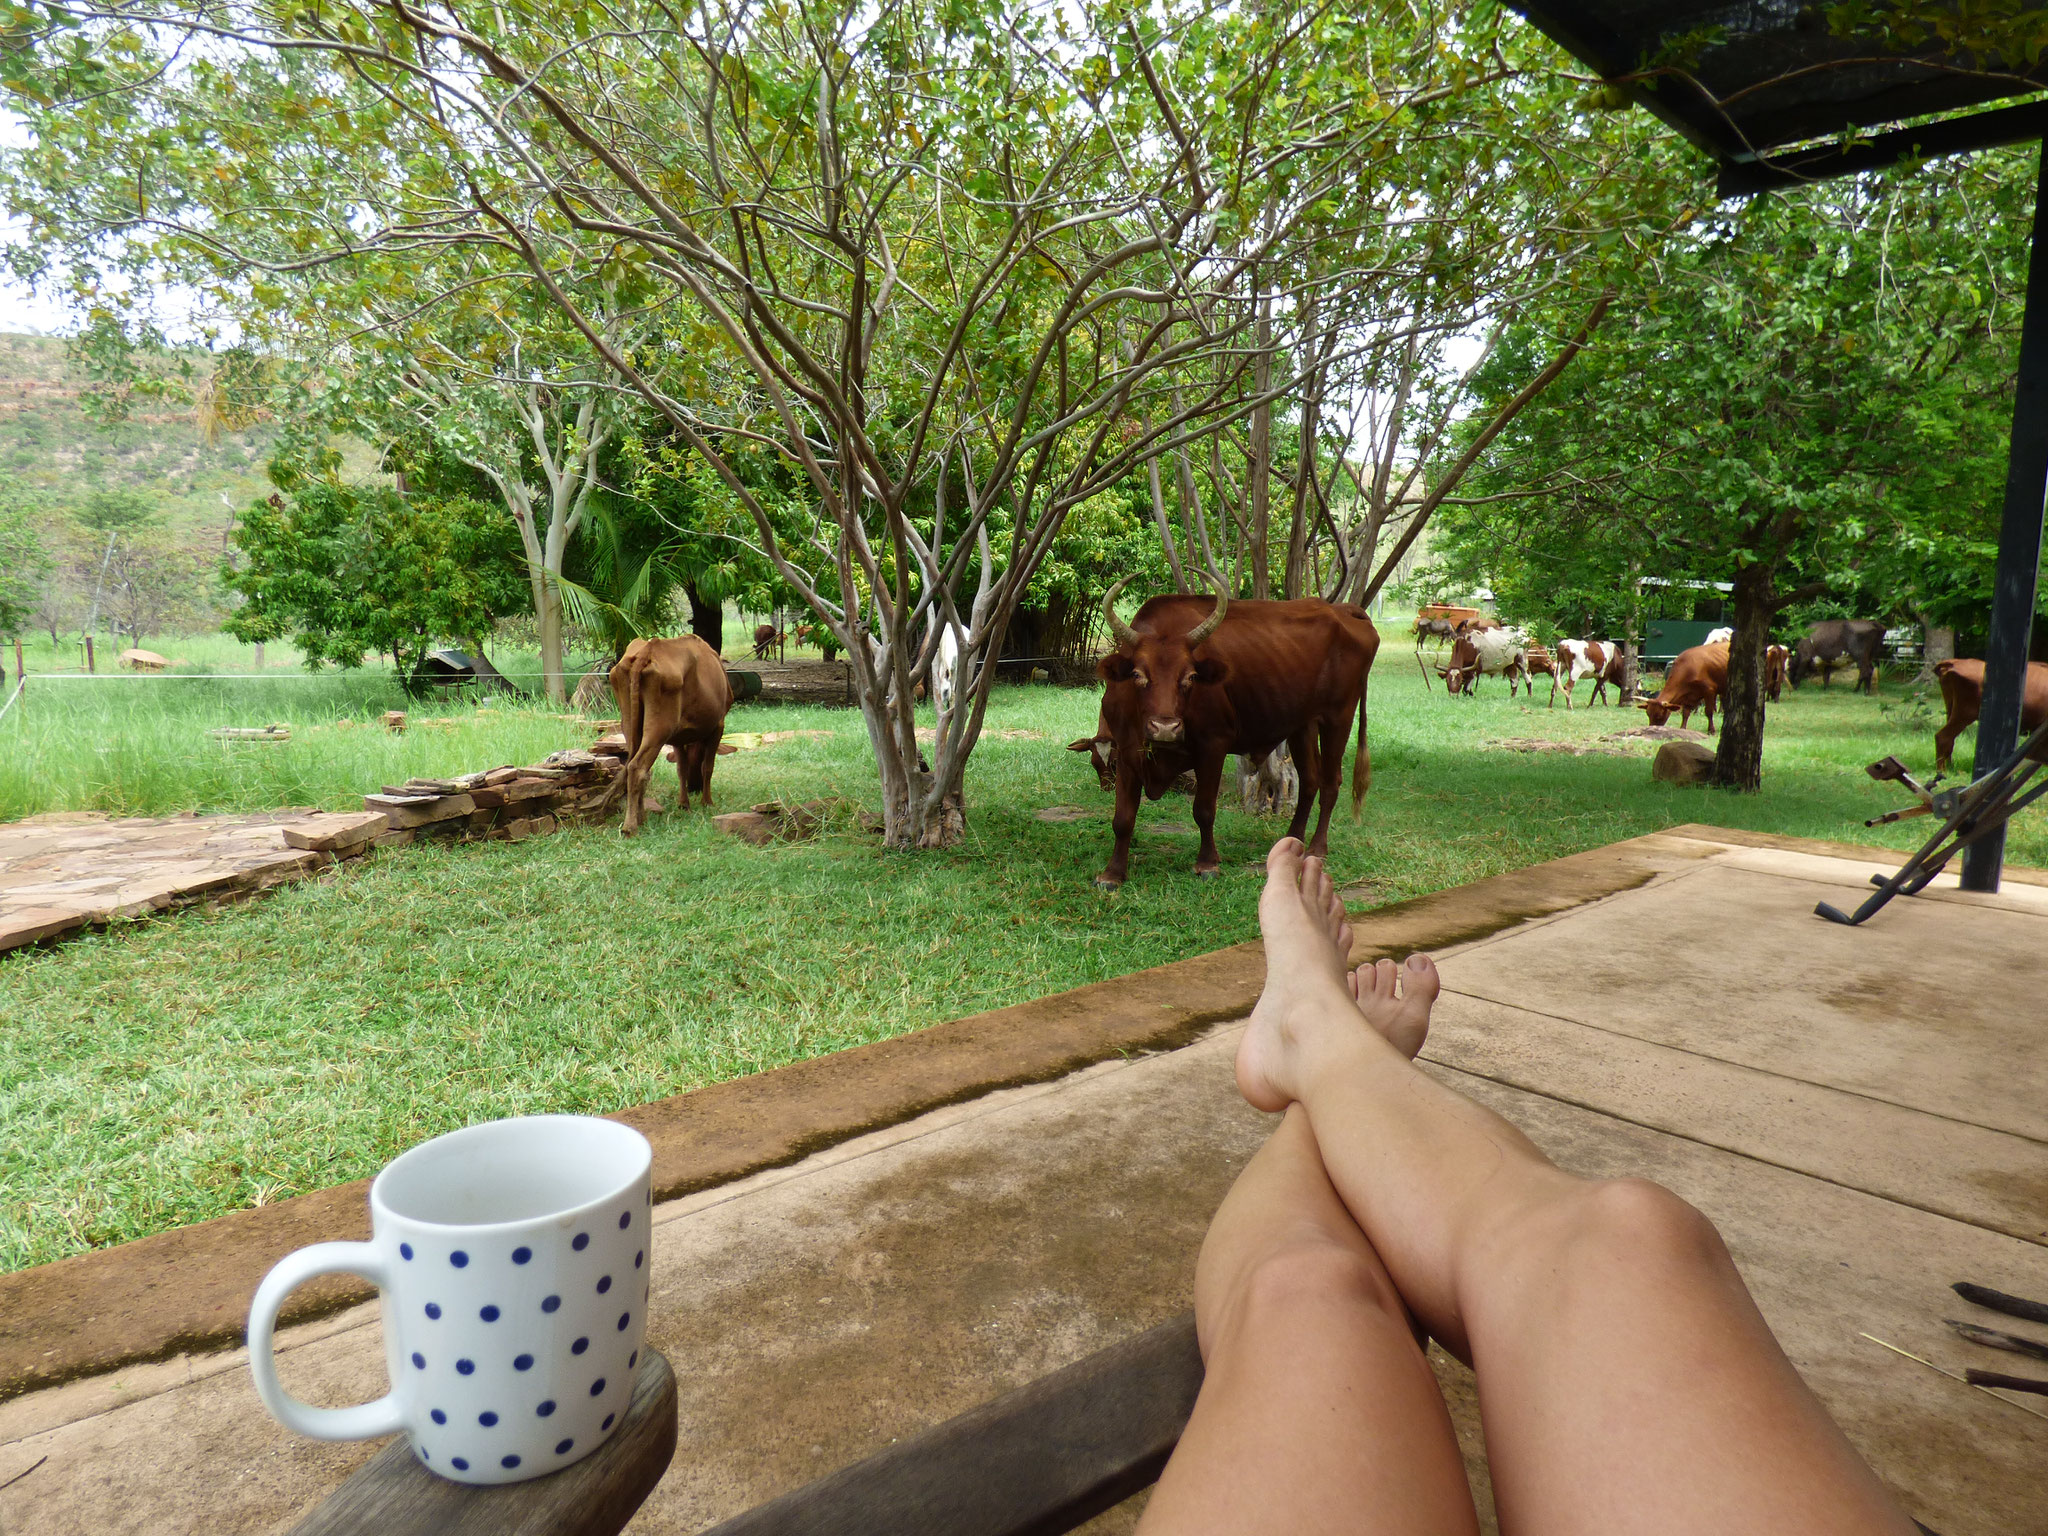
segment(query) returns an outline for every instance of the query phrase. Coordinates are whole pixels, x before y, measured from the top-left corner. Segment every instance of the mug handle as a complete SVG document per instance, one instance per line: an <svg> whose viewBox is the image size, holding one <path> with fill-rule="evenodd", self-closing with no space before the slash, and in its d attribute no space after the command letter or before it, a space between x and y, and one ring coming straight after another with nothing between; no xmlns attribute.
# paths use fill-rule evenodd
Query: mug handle
<svg viewBox="0 0 2048 1536"><path fill-rule="evenodd" d="M378 1437L406 1428L405 1417L394 1391L367 1403L334 1410L305 1404L284 1390L277 1373L272 1342L277 1316L288 1293L306 1281L329 1273L350 1273L372 1281L381 1288L389 1285L389 1272L384 1257L372 1242L327 1242L300 1249L280 1261L261 1282L253 1300L247 1334L251 1371L258 1393L268 1411L287 1429L320 1440L348 1440Z"/></svg>

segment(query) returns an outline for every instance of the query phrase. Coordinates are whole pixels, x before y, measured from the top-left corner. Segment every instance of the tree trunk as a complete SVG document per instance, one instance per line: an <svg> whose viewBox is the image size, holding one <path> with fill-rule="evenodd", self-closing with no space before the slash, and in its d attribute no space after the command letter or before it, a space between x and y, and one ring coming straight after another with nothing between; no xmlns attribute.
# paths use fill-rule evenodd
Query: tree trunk
<svg viewBox="0 0 2048 1536"><path fill-rule="evenodd" d="M723 603L710 601L700 594L695 581L686 582L684 589L690 608L690 631L711 647L714 652L722 656L724 647L723 634Z"/></svg>
<svg viewBox="0 0 2048 1536"><path fill-rule="evenodd" d="M1246 466L1246 501L1254 599L1272 598L1270 563L1271 446L1272 402L1262 398L1250 418L1249 454ZM1253 372L1254 393L1263 398L1271 387L1271 299L1261 295L1255 331L1256 360Z"/></svg>
<svg viewBox="0 0 2048 1536"><path fill-rule="evenodd" d="M560 590L551 582L547 582L539 614L541 661L547 696L550 702L557 705L565 704L563 611Z"/></svg>
<svg viewBox="0 0 2048 1536"><path fill-rule="evenodd" d="M1936 625L1928 621L1925 615L1920 615L1923 632L1923 646L1922 665L1914 682L1925 683L1934 679L1934 668L1938 662L1956 658L1956 632L1953 627Z"/></svg>
<svg viewBox="0 0 2048 1536"><path fill-rule="evenodd" d="M1716 786L1746 791L1760 789L1765 718L1765 651L1771 639L1773 567L1760 562L1738 569L1734 582L1735 632L1731 643L1727 691L1722 700L1723 709L1714 775Z"/></svg>

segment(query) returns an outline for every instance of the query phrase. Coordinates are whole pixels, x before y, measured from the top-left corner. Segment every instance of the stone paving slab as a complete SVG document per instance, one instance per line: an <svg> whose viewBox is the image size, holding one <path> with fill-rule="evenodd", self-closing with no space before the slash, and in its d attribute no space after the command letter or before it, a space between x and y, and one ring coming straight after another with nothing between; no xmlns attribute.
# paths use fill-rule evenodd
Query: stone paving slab
<svg viewBox="0 0 2048 1536"><path fill-rule="evenodd" d="M59 813L0 825L0 952L114 921L201 902L235 899L313 873L335 860L332 850L288 846L284 829L304 825L326 834L336 818L302 808L245 815L115 818L89 813Z"/></svg>

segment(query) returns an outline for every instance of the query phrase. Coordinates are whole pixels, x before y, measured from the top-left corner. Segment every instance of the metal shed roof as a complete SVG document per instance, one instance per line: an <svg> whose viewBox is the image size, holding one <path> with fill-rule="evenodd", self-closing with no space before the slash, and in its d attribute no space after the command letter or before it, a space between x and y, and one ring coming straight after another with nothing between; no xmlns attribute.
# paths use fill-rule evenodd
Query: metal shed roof
<svg viewBox="0 0 2048 1536"><path fill-rule="evenodd" d="M2035 101L1879 136L1845 152L1835 143L1792 156L1767 156L1773 150L2001 101L2048 90L2048 59L2009 73L1934 47L1911 53L1868 37L1835 34L1821 4L1787 0L1509 0L1532 23L1608 79L1623 82L1638 101L1723 162L1722 191L1731 194L1888 163L1910 153L1949 153L2039 138L2048 126L2048 101Z"/></svg>

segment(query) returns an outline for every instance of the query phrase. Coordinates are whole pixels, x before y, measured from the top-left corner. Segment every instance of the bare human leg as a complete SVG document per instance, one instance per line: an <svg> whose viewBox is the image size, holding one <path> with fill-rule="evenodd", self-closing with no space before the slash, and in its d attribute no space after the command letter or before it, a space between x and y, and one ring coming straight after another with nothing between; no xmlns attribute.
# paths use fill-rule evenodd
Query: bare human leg
<svg viewBox="0 0 2048 1536"><path fill-rule="evenodd" d="M1421 1043L1413 1009L1435 995L1434 966L1412 961L1397 974L1408 995L1390 998L1383 967L1362 985L1344 974L1349 932L1323 866L1286 839L1273 850L1261 910L1269 977L1237 1058L1240 1089L1259 1108L1302 1105L1332 1185L1413 1312L1433 1336L1474 1365L1501 1523L1518 1536L1720 1533L1736 1529L1909 1536L1914 1529L1782 1355L1710 1223L1670 1192L1640 1180L1584 1181L1563 1173L1510 1124L1412 1067L1407 1054Z"/></svg>
<svg viewBox="0 0 2048 1536"><path fill-rule="evenodd" d="M1305 1114L1296 1106L1246 1168L1221 1206L1205 1241L1196 1274L1196 1314L1207 1370L1197 1407L1138 1527L1143 1536L1357 1533L1361 1536L1471 1536L1478 1526L1449 1417L1392 1280L1329 1186Z"/></svg>

